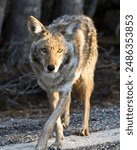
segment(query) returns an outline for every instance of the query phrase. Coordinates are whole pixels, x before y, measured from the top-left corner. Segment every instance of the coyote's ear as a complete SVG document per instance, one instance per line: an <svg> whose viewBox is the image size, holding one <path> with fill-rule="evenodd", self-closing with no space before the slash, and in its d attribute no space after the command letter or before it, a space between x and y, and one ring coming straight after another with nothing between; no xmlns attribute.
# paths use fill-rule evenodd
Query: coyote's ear
<svg viewBox="0 0 137 150"><path fill-rule="evenodd" d="M28 19L27 23L28 27L28 29L32 34L32 35L36 36L40 36L41 35L45 32L45 28L44 25L39 22L35 17L31 16L29 16Z"/></svg>
<svg viewBox="0 0 137 150"><path fill-rule="evenodd" d="M75 34L78 28L79 30L80 26L80 21L78 20L76 20L68 25L67 26L65 30L65 32L67 36L71 36L75 35Z"/></svg>

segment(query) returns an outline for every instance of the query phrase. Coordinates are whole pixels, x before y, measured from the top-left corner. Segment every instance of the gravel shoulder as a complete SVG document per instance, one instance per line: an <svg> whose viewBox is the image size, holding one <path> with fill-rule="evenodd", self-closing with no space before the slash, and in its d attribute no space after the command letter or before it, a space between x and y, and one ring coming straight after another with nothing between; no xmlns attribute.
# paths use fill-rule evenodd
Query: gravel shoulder
<svg viewBox="0 0 137 150"><path fill-rule="evenodd" d="M120 109L118 104L112 104L114 105L107 106L103 106L95 105L91 107L90 129L91 133L90 136L86 137L82 137L76 136L77 133L81 125L82 119L82 113L78 111L77 112L75 111L71 113L71 117L70 126L66 129L65 129L64 133L66 137L65 140L65 145L67 145L67 148L71 149L72 145L72 144L76 146L76 142L79 146L79 143L84 143L84 145L78 148L82 150L87 149L94 149L98 150L102 149L112 149L116 150L120 149L119 146L119 137L120 115ZM13 144L26 143L27 146L34 147L31 142L35 142L39 135L42 128L43 127L47 117L40 116L35 118L25 117L19 117L13 118L9 117L1 119L0 120L0 150L9 150L5 148L6 145ZM53 132L49 144L53 142L55 134L54 130ZM106 140L102 143L98 141L103 141L102 138ZM110 139L113 139L114 137L117 139L110 141ZM19 147L19 150L28 150L26 149L20 149ZM90 145L85 145L86 142ZM73 149L77 149L75 146ZM29 149L30 150L32 149L28 147ZM10 150L12 150L11 148L10 146ZM64 149L66 149L65 146Z"/></svg>
<svg viewBox="0 0 137 150"><path fill-rule="evenodd" d="M113 129L102 131L94 132L87 137L81 137L73 135L69 136L66 137L63 143L63 146L62 150L83 150L93 149L91 150L102 148L109 149L111 146L111 150L113 148L116 150L120 149L119 148L119 140L120 132L118 127L117 129ZM15 144L8 146L4 146L2 150L33 150L35 145L35 143L24 143L20 144ZM50 145L54 142L54 138L51 138L48 144Z"/></svg>

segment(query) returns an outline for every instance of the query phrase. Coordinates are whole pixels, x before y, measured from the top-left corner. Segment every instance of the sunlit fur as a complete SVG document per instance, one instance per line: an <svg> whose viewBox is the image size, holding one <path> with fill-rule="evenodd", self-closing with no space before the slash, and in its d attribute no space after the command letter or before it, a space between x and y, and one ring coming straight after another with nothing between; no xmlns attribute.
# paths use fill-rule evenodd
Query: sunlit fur
<svg viewBox="0 0 137 150"><path fill-rule="evenodd" d="M50 26L46 27L35 18L31 16L28 19L28 28L31 34L32 38L32 43L29 57L32 68L37 78L39 86L46 91L50 102L53 107L54 111L59 100L61 102L61 96L64 101L67 99L70 101L70 97L67 93L71 93L73 87L80 96L83 101L84 109L84 117L82 127L79 133L84 136L89 134L88 121L89 123L90 102L90 98L94 85L94 72L97 59L98 55L97 46L97 41L96 30L94 26L93 21L89 18L83 15L79 16L70 16L66 15L56 19ZM60 147L62 142L63 136L63 128L61 123L60 116L56 123L56 142L51 147ZM69 105L67 104L64 110L64 116L64 120L63 125L66 126L69 124ZM40 143L44 143L41 137L36 149L40 149L37 147L47 146L45 141L45 145ZM43 131L46 131L44 137L47 141L50 133L45 130L49 127L44 127ZM55 68L52 72L47 69L48 65L54 65ZM54 122L53 120L58 119L53 117L54 119L48 121L50 122ZM50 99L53 99L52 103Z"/></svg>

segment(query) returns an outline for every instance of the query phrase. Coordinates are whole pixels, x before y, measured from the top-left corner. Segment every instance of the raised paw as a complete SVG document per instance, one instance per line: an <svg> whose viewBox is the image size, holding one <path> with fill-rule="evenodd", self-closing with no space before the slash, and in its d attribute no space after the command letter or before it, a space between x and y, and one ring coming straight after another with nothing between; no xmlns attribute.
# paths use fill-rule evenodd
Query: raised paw
<svg viewBox="0 0 137 150"><path fill-rule="evenodd" d="M89 129L87 128L83 128L81 129L80 130L80 136L88 136L89 134Z"/></svg>
<svg viewBox="0 0 137 150"><path fill-rule="evenodd" d="M49 150L62 150L62 143L60 142L54 142L49 148Z"/></svg>

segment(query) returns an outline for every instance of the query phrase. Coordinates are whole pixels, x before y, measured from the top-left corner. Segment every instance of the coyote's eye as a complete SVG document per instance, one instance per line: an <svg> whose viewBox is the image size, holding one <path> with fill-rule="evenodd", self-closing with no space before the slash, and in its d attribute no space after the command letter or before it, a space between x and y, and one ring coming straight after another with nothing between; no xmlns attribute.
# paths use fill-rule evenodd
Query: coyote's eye
<svg viewBox="0 0 137 150"><path fill-rule="evenodd" d="M60 53L64 50L60 49L57 49L59 50L56 52Z"/></svg>
<svg viewBox="0 0 137 150"><path fill-rule="evenodd" d="M39 50L43 53L46 53L47 52L46 48L42 48Z"/></svg>

